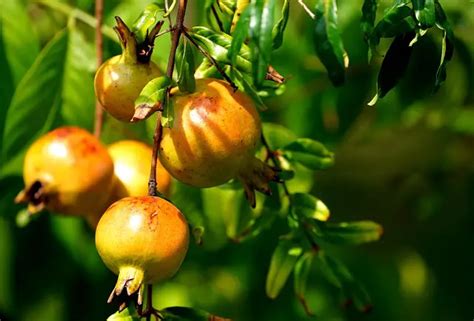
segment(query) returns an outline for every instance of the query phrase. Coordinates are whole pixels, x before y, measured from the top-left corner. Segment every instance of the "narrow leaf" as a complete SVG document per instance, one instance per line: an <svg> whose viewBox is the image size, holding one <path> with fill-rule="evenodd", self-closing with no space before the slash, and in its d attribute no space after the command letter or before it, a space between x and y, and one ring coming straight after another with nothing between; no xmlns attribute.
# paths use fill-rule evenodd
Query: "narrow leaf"
<svg viewBox="0 0 474 321"><path fill-rule="evenodd" d="M383 98L399 81L403 76L408 66L412 50L411 42L415 36L415 32L409 32L398 36L394 39L387 52L383 61L378 75L377 86L377 93L369 104L370 106L375 104L378 98Z"/></svg>
<svg viewBox="0 0 474 321"><path fill-rule="evenodd" d="M181 92L194 92L196 85L194 76L195 68L193 48L191 44L185 39L180 44L177 51L176 59L178 78L178 86Z"/></svg>
<svg viewBox="0 0 474 321"><path fill-rule="evenodd" d="M2 36L5 48L6 57L12 73L14 84L17 85L33 63L40 50L38 40L32 24L28 16L27 10L23 1L19 0L3 0L1 4L0 16L2 28Z"/></svg>
<svg viewBox="0 0 474 321"><path fill-rule="evenodd" d="M436 20L436 24L439 29L443 30L443 34L441 52L440 63L436 75L435 90L438 90L441 84L445 81L447 76L446 71L446 67L447 63L451 60L454 53L454 35L451 28L446 15L440 3L436 0L435 6Z"/></svg>
<svg viewBox="0 0 474 321"><path fill-rule="evenodd" d="M135 101L135 113L131 121L136 121L145 119L155 112L160 109L163 99L166 94L168 86L171 84L171 79L166 76L162 76L153 79L146 84L138 97Z"/></svg>
<svg viewBox="0 0 474 321"><path fill-rule="evenodd" d="M79 126L87 129L92 130L94 119L95 99L93 81L96 68L95 61L95 50L93 44L87 41L81 31L73 25L69 30L68 49L64 74L62 97L61 114L65 124Z"/></svg>
<svg viewBox="0 0 474 321"><path fill-rule="evenodd" d="M326 169L330 167L334 164L334 154L328 150L327 150L325 146L319 142L306 138L298 138L298 139L282 148L283 153L284 151L284 156L290 160L295 161L301 164L310 169L315 170Z"/></svg>
<svg viewBox="0 0 474 321"><path fill-rule="evenodd" d="M314 42L317 55L327 70L329 78L334 85L338 86L343 84L345 79L345 69L349 63L347 54L344 49L342 39L338 29L337 20L337 8L335 0L325 0L323 1L319 1L316 10L316 23L314 29Z"/></svg>
<svg viewBox="0 0 474 321"><path fill-rule="evenodd" d="M364 37L367 42L369 42L370 34L371 34L374 27L376 17L377 7L377 0L364 0L363 7L362 5L362 10L361 27L364 34Z"/></svg>
<svg viewBox="0 0 474 321"><path fill-rule="evenodd" d="M306 285L311 265L316 254L317 253L313 251L309 251L299 258L295 266L294 271L295 276L294 281L294 287L295 293L299 296L304 296L306 289Z"/></svg>
<svg viewBox="0 0 474 321"><path fill-rule="evenodd" d="M250 44L249 44L251 52L253 69L253 77L255 85L260 85L264 80L270 63L273 43L272 30L274 22L274 11L276 0L252 0L250 4L250 17L249 32Z"/></svg>
<svg viewBox="0 0 474 321"><path fill-rule="evenodd" d="M357 222L329 223L331 222L318 223L316 230L315 236L325 242L337 244L360 244L379 240L384 231L381 225L371 221L359 221Z"/></svg>
<svg viewBox="0 0 474 321"><path fill-rule="evenodd" d="M326 221L329 219L330 213L329 209L327 207L323 202L312 195L304 193L295 193L291 195L292 203L293 204L292 209L295 214L300 217L310 218L315 219L321 221Z"/></svg>
<svg viewBox="0 0 474 321"><path fill-rule="evenodd" d="M163 321L233 321L230 319L224 318L216 316L204 311L191 308L187 307L169 307L160 311L163 317Z"/></svg>
<svg viewBox="0 0 474 321"><path fill-rule="evenodd" d="M285 284L295 265L302 253L302 248L295 240L282 238L279 242L272 256L266 282L266 292L269 297L273 299L277 297Z"/></svg>
<svg viewBox="0 0 474 321"><path fill-rule="evenodd" d="M191 28L190 36L206 51L219 63L227 65L231 65L235 68L245 73L251 73L252 69L252 65L250 61L250 53L249 48L245 45L243 45L236 59L236 63L234 65L229 58L228 50L230 49L232 42L232 37L223 33L214 31L205 27L199 26Z"/></svg>
<svg viewBox="0 0 474 321"><path fill-rule="evenodd" d="M5 126L2 139L3 145L1 160L2 165L21 157L29 144L40 135L51 129L52 124L57 114L58 108L60 104L62 82L68 42L68 32L62 31L55 36L44 48L17 87L7 112ZM21 165L18 161L14 164L9 164L14 167L13 171L17 170Z"/></svg>
<svg viewBox="0 0 474 321"><path fill-rule="evenodd" d="M239 19L236 24L234 29L232 33L232 40L230 48L228 52L228 57L232 65L237 65L237 58L240 52L245 40L247 37L249 28L250 16L250 7L247 7L242 13Z"/></svg>
<svg viewBox="0 0 474 321"><path fill-rule="evenodd" d="M431 27L435 24L435 0L412 0L413 8L415 12L415 16L419 24L422 29L427 29Z"/></svg>
<svg viewBox="0 0 474 321"><path fill-rule="evenodd" d="M380 38L390 38L395 37L402 34L410 31L414 31L416 27L416 22L412 14L412 9L407 5L403 3L397 3L386 12L380 21L378 22L373 31L371 39L372 46L378 45Z"/></svg>
<svg viewBox="0 0 474 321"><path fill-rule="evenodd" d="M359 310L366 312L370 310L372 306L370 299L366 291L360 283L354 280L352 275L344 264L338 260L321 252L318 254L318 264L328 280L341 289L342 293L347 300L353 300Z"/></svg>
<svg viewBox="0 0 474 321"><path fill-rule="evenodd" d="M283 42L283 38L284 32L286 28L289 17L290 9L289 0L284 0L283 6L282 9L281 17L272 30L273 44L272 46L274 50L280 48Z"/></svg>
<svg viewBox="0 0 474 321"><path fill-rule="evenodd" d="M250 82L251 80L250 79L245 77L241 72L235 69L230 69L229 73L228 73L232 81L238 86L239 90L241 90L250 96L256 104L257 108L261 111L263 111L267 109L267 108L263 101L254 87Z"/></svg>
<svg viewBox="0 0 474 321"><path fill-rule="evenodd" d="M144 41L154 25L158 22L160 14L163 14L165 9L165 4L162 0L161 3L155 2L148 5L145 8L138 18L135 21L132 27L132 31L136 37L138 44Z"/></svg>

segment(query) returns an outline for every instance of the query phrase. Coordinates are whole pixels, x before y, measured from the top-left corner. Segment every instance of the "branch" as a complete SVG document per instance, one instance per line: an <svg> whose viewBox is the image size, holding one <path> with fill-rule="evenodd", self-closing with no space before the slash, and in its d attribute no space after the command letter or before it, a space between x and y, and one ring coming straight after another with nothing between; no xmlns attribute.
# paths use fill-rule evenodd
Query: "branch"
<svg viewBox="0 0 474 321"><path fill-rule="evenodd" d="M180 38L180 37L184 30L184 20L187 4L187 0L179 0L177 17L175 26L171 27L172 31L172 40L166 75L171 79L172 79L175 63L176 53ZM157 196L157 183L156 170L159 146L161 141L162 132L161 117L157 117L157 122L153 138L153 146L152 157L149 180L148 183L148 194L152 196ZM170 86L166 90L163 101L161 102L161 106L165 107L169 100Z"/></svg>
<svg viewBox="0 0 474 321"><path fill-rule="evenodd" d="M96 50L96 61L97 69L102 65L103 61L103 37L101 29L102 28L103 18L104 0L96 0L95 5L95 10L96 26L95 30ZM100 103L96 97L95 113L94 130L94 135L98 138L100 138L103 123L104 115L104 111Z"/></svg>

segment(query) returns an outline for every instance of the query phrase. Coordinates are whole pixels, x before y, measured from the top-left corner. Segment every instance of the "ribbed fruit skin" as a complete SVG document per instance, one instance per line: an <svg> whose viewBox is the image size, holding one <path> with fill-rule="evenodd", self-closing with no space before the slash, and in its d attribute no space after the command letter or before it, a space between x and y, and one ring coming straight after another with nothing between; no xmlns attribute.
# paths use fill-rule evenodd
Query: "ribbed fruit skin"
<svg viewBox="0 0 474 321"><path fill-rule="evenodd" d="M222 184L235 177L252 159L261 135L261 124L259 115L251 98L241 91L236 91L224 81L215 79L196 79L196 92L189 94L174 94L173 98L174 114L174 120L172 128L164 128L160 148L160 160L163 165L173 177L187 184L198 187L209 187Z"/></svg>
<svg viewBox="0 0 474 321"><path fill-rule="evenodd" d="M133 267L145 272L144 283L155 283L172 277L178 270L187 252L189 241L189 229L185 217L173 204L159 197L147 196L124 198L112 204L102 216L97 226L95 239L98 252L107 267L117 275L123 267Z"/></svg>

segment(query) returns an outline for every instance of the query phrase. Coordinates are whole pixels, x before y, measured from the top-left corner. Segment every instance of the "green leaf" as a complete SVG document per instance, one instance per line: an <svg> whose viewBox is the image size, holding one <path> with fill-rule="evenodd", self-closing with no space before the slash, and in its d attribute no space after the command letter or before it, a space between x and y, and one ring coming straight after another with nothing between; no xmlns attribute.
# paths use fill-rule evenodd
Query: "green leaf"
<svg viewBox="0 0 474 321"><path fill-rule="evenodd" d="M44 48L17 87L6 115L6 121L2 139L2 147L1 164L5 166L2 170L2 174L21 171L21 164L20 159L30 143L42 134L50 130L58 112L61 101L62 82L68 42L68 32L62 31L55 36Z"/></svg>
<svg viewBox="0 0 474 321"><path fill-rule="evenodd" d="M118 311L112 315L107 318L107 321L138 321L141 319L136 310L131 305L127 307L127 308L120 312Z"/></svg>
<svg viewBox="0 0 474 321"><path fill-rule="evenodd" d="M223 321L232 321L232 320L216 316L204 311L191 308L187 307L169 307L160 311L163 317L163 321Z"/></svg>
<svg viewBox="0 0 474 321"><path fill-rule="evenodd" d="M370 298L361 284L355 280L345 265L341 262L332 257L320 251L317 257L319 266L324 274L328 279L331 282L336 286L341 289L342 293L347 300L353 300L358 309L366 312L370 310L372 306Z"/></svg>
<svg viewBox="0 0 474 321"><path fill-rule="evenodd" d="M93 80L96 68L95 59L95 49L92 43L88 42L80 30L75 25L69 27L68 49L66 59L66 63L64 71L64 75L62 95L61 115L65 124L79 126L86 129L92 130L94 121L95 99Z"/></svg>
<svg viewBox="0 0 474 321"><path fill-rule="evenodd" d="M17 85L30 67L34 63L35 59L39 52L39 42L35 32L31 32L34 28L28 16L28 12L23 1L19 0L4 0L1 4L0 23L2 26L2 37L4 44L5 52L9 67L12 74L15 86Z"/></svg>
<svg viewBox="0 0 474 321"><path fill-rule="evenodd" d="M431 27L435 24L435 0L412 0L413 8L415 12L415 16L419 24L422 29L427 29Z"/></svg>
<svg viewBox="0 0 474 321"><path fill-rule="evenodd" d="M195 69L194 54L192 45L185 38L180 44L177 51L176 58L176 62L178 77L178 86L181 92L194 92L196 85L194 75Z"/></svg>
<svg viewBox="0 0 474 321"><path fill-rule="evenodd" d="M282 149L284 156L290 160L295 161L303 165L308 168L313 170L317 170L326 169L330 167L334 164L334 154L328 150L327 150L325 146L319 142L312 140L308 138L298 138L293 142L283 147Z"/></svg>
<svg viewBox="0 0 474 321"><path fill-rule="evenodd" d="M443 34L441 52L440 63L436 75L435 90L438 90L441 84L445 81L447 76L446 71L446 66L448 62L452 59L454 51L454 35L451 27L447 19L447 17L440 3L436 0L435 6L436 20L436 24L439 29L443 30Z"/></svg>
<svg viewBox="0 0 474 321"><path fill-rule="evenodd" d="M273 44L272 32L274 21L274 11L276 0L252 0L249 6L250 13L249 36L250 42L249 46L251 51L253 70L253 77L255 85L260 85L264 80L270 63Z"/></svg>
<svg viewBox="0 0 474 321"><path fill-rule="evenodd" d="M246 39L249 31L250 13L250 7L247 7L240 16L238 21L232 33L232 40L230 48L228 52L228 57L232 65L237 65L237 58Z"/></svg>
<svg viewBox="0 0 474 321"><path fill-rule="evenodd" d="M135 21L132 27L132 31L136 37L138 43L145 41L146 37L159 20L159 16L164 13L165 9L165 4L162 0L161 3L154 2L146 6L144 10L140 15Z"/></svg>
<svg viewBox="0 0 474 321"><path fill-rule="evenodd" d="M272 256L266 282L266 292L267 296L273 299L276 298L282 289L303 251L299 243L293 239L281 238Z"/></svg>
<svg viewBox="0 0 474 321"><path fill-rule="evenodd" d="M312 263L316 255L316 251L309 251L302 255L298 260L295 266L294 271L294 292L298 299L302 304L306 311L308 315L312 315L312 313L309 309L308 305L305 298L306 290L307 283Z"/></svg>
<svg viewBox="0 0 474 321"><path fill-rule="evenodd" d="M291 195L292 203L292 210L297 216L315 219L321 221L327 221L330 216L330 212L326 205L320 200L312 195L304 193L295 193Z"/></svg>
<svg viewBox="0 0 474 321"><path fill-rule="evenodd" d="M371 221L359 221L355 222L331 223L330 222L318 223L315 232L315 236L328 243L341 244L361 244L379 240L383 233L383 227L376 223Z"/></svg>
<svg viewBox="0 0 474 321"><path fill-rule="evenodd" d="M302 256L298 260L295 266L294 271L294 288L295 294L299 297L305 297L307 281L313 260L316 256L316 252L312 251L308 251Z"/></svg>
<svg viewBox="0 0 474 321"><path fill-rule="evenodd" d="M228 74L231 79L238 87L242 91L249 95L253 100L256 104L257 108L261 111L265 111L267 108L262 99L254 87L250 82L250 79L246 78L241 72L235 69L230 69Z"/></svg>
<svg viewBox="0 0 474 321"><path fill-rule="evenodd" d="M270 228L277 217L282 208L282 202L278 188L276 184L272 182L270 186L273 192L271 196L265 197L263 204L263 208L260 214L252 219L250 221L239 233L234 239L235 241L240 242L248 240L257 236L266 229ZM246 204L247 208L249 206Z"/></svg>
<svg viewBox="0 0 474 321"><path fill-rule="evenodd" d="M337 8L335 0L319 0L316 9L316 23L314 27L314 36L313 38L317 55L327 70L329 78L334 85L338 86L343 84L345 79L345 70L349 63L348 57L343 45L342 39L337 26Z"/></svg>
<svg viewBox="0 0 474 321"><path fill-rule="evenodd" d="M379 44L380 38L391 38L416 29L416 22L412 14L412 9L407 5L403 3L396 3L388 10L386 12L380 21L378 22L373 31L371 39L372 46Z"/></svg>
<svg viewBox="0 0 474 321"><path fill-rule="evenodd" d="M377 86L377 93L368 105L371 106L375 104L379 98L383 98L399 81L403 76L408 66L412 51L412 46L409 45L415 36L415 32L409 32L395 37L386 54L383 61L378 75Z"/></svg>
<svg viewBox="0 0 474 321"><path fill-rule="evenodd" d="M274 123L264 122L262 128L263 126L263 132L268 143L272 150L276 150L284 146L289 144L294 141L297 137L292 131L285 127L279 124Z"/></svg>
<svg viewBox="0 0 474 321"><path fill-rule="evenodd" d="M235 68L245 73L251 73L252 69L252 65L250 61L250 53L249 49L246 45L242 45L239 54L236 59L236 63L232 65L228 52L232 44L232 37L222 32L217 32L202 26L194 26L188 34L220 64L231 65Z"/></svg>
<svg viewBox="0 0 474 321"><path fill-rule="evenodd" d="M288 22L290 9L289 0L284 0L281 17L274 27L273 28L272 32L273 42L272 46L274 50L280 48L283 42L283 36Z"/></svg>
<svg viewBox="0 0 474 321"><path fill-rule="evenodd" d="M140 111L140 118L136 119L145 119L160 108L163 100L167 92L167 88L171 85L171 79L166 76L160 76L149 81L144 87L135 101L135 116ZM168 114L165 110L162 114L169 118L172 113Z"/></svg>
<svg viewBox="0 0 474 321"><path fill-rule="evenodd" d="M362 9L361 28L364 34L364 39L365 39L367 43L369 43L370 35L372 32L374 27L376 16L377 9L378 3L377 5L377 0L364 0L363 4Z"/></svg>

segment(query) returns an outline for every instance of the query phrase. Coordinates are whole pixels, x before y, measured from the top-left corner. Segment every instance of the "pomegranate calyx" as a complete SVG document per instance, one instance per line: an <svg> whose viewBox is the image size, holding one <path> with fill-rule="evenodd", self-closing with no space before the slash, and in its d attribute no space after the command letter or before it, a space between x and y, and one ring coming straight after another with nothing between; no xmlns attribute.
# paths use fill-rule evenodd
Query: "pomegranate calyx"
<svg viewBox="0 0 474 321"><path fill-rule="evenodd" d="M248 201L252 208L255 208L256 204L256 200L255 191L258 191L267 195L271 195L271 189L269 185L270 181L280 182L278 175L277 170L259 159L254 157L251 160L247 166L244 166L238 175L238 178L241 182L244 188L245 195Z"/></svg>
<svg viewBox="0 0 474 321"><path fill-rule="evenodd" d="M144 280L144 272L142 269L130 266L120 268L118 278L116 284L109 297L107 301L109 304L116 298L122 299L126 291L125 301L134 300L136 296L136 302L138 305L142 305L143 298ZM124 302L120 302L121 307ZM127 290L124 292L123 290Z"/></svg>
<svg viewBox="0 0 474 321"><path fill-rule="evenodd" d="M44 185L41 181L37 180L27 187L18 193L18 194L15 198L15 203L28 203L28 214L35 214L40 212L45 209L46 204L48 200L48 196L45 190Z"/></svg>

